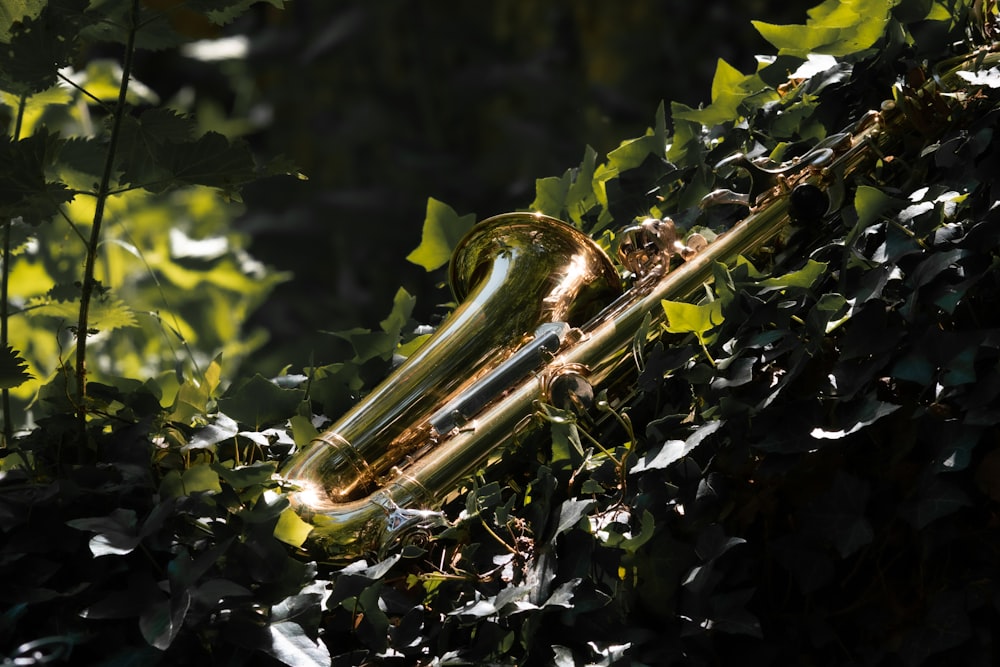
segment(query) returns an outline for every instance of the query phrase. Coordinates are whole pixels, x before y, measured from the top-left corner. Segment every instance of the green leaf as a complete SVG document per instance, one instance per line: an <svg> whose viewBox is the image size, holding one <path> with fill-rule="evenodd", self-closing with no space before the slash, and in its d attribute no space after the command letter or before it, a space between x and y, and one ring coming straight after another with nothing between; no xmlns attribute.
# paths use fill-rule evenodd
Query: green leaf
<svg viewBox="0 0 1000 667"><path fill-rule="evenodd" d="M34 377L27 370L28 367L27 362L13 347L7 346L6 348L0 347L0 388L10 389L19 386Z"/></svg>
<svg viewBox="0 0 1000 667"><path fill-rule="evenodd" d="M36 19L47 4L47 0L13 0L6 2L0 3L0 43L9 44L12 37L12 29L16 23L21 23L26 19Z"/></svg>
<svg viewBox="0 0 1000 667"><path fill-rule="evenodd" d="M854 201L854 208L858 216L858 224L863 230L878 220L889 209L897 204L896 200L878 188L872 186L862 185L857 188Z"/></svg>
<svg viewBox="0 0 1000 667"><path fill-rule="evenodd" d="M709 127L738 120L740 116L738 109L747 97L766 88L764 81L756 74L745 75L720 57L717 62L716 72L712 83L711 102L709 106L699 109L677 107L672 114L674 120L683 120L694 121Z"/></svg>
<svg viewBox="0 0 1000 667"><path fill-rule="evenodd" d="M161 192L182 185L201 185L220 189L229 194L235 194L239 188L257 177L253 156L247 144L239 140L231 142L223 135L213 132L208 132L195 140L183 142L166 141L156 145L154 159L165 175L156 180L138 183L135 172L126 172L122 177L128 182L134 182L153 192Z"/></svg>
<svg viewBox="0 0 1000 667"><path fill-rule="evenodd" d="M273 532L275 538L294 547L300 547L305 541L313 530L313 526L300 518L298 514L289 506L283 510L278 519Z"/></svg>
<svg viewBox="0 0 1000 667"><path fill-rule="evenodd" d="M263 649L268 653L285 664L294 667L326 667L331 664L331 657L325 643L320 640L313 640L298 623L287 621L268 624L267 629L272 642Z"/></svg>
<svg viewBox="0 0 1000 667"><path fill-rule="evenodd" d="M596 166L597 154L593 148L586 146L584 158L579 168L573 170L572 184L568 190L564 207L572 221L579 225L583 223L583 217L597 202L594 190L594 175Z"/></svg>
<svg viewBox="0 0 1000 667"><path fill-rule="evenodd" d="M640 166L650 154L662 158L666 155L668 139L667 135L665 106L662 102L656 111L654 127L647 130L644 136L624 141L619 147L609 152L607 156L609 164L620 173Z"/></svg>
<svg viewBox="0 0 1000 667"><path fill-rule="evenodd" d="M700 426L684 440L667 440L660 448L652 450L642 456L631 470L632 474L655 469L663 469L687 456L707 438L720 428L725 422L721 420L712 420Z"/></svg>
<svg viewBox="0 0 1000 667"><path fill-rule="evenodd" d="M113 510L108 516L76 519L67 521L66 524L76 529L96 533L90 542L90 548L94 557L109 555L124 555L133 551L140 541L137 525L137 518L135 510L120 508Z"/></svg>
<svg viewBox="0 0 1000 667"><path fill-rule="evenodd" d="M661 304L667 317L666 331L672 333L696 333L699 337L723 322L722 311L722 302L718 300L702 304L692 304L680 301L661 300Z"/></svg>
<svg viewBox="0 0 1000 667"><path fill-rule="evenodd" d="M561 177L548 177L536 179L535 186L535 198L530 205L530 210L552 217L561 217L571 185L571 173L568 169Z"/></svg>
<svg viewBox="0 0 1000 667"><path fill-rule="evenodd" d="M0 51L0 87L17 95L34 93L52 87L56 82L59 69L69 64L75 55L80 31L92 19L86 12L88 0L51 0L36 14L37 0L30 0L15 11L16 4L2 3L5 7L0 18L9 18L10 23L0 23L0 41L4 46Z"/></svg>
<svg viewBox="0 0 1000 667"><path fill-rule="evenodd" d="M213 470L228 484L236 490L242 490L248 487L267 483L272 479L277 467L274 461L260 461L249 465L237 467L231 467L232 461L220 463L216 462L211 464Z"/></svg>
<svg viewBox="0 0 1000 667"><path fill-rule="evenodd" d="M117 329L135 327L139 326L134 311L121 300L106 293L95 299L91 300L89 312L89 323L92 330L99 331L112 331ZM80 306L80 299L65 301L36 301L29 312L32 317L49 317L72 323L78 321Z"/></svg>
<svg viewBox="0 0 1000 667"><path fill-rule="evenodd" d="M167 418L170 421L186 424L193 424L195 420L208 414L212 411L212 400L214 396L214 389L209 382L201 382L191 377L179 386L172 408Z"/></svg>
<svg viewBox="0 0 1000 667"><path fill-rule="evenodd" d="M239 430L238 424L231 418L223 413L216 414L211 422L195 431L186 444L182 446L181 451L189 451L193 449L203 449L210 448L219 443L235 437Z"/></svg>
<svg viewBox="0 0 1000 667"><path fill-rule="evenodd" d="M863 403L844 419L844 429L829 430L817 427L812 430L811 437L818 439L839 439L857 432L885 416L897 411L901 406L871 398Z"/></svg>
<svg viewBox="0 0 1000 667"><path fill-rule="evenodd" d="M137 117L127 116L122 119L118 148L116 154L116 164L121 173L121 183L154 189L158 189L176 177L163 159L166 144L189 142L194 132L194 122L170 110L155 108L147 110Z"/></svg>
<svg viewBox="0 0 1000 667"><path fill-rule="evenodd" d="M19 217L31 224L38 224L46 221L56 214L61 204L72 200L74 196L64 183L46 181L45 174L46 168L53 162L62 142L57 135L51 135L44 129L33 135L15 142L8 137L0 137L0 218L10 219Z"/></svg>
<svg viewBox="0 0 1000 667"><path fill-rule="evenodd" d="M805 58L811 53L839 56L849 56L871 47L882 37L890 17L891 3L880 0L826 0L822 4L809 10L809 19L805 26L777 25L753 20L753 25L764 38L779 49L779 55L791 55Z"/></svg>
<svg viewBox="0 0 1000 667"><path fill-rule="evenodd" d="M594 500L579 500L571 499L565 501L560 505L558 517L553 534L549 538L549 540L554 540L560 535L569 530L573 529L587 513L594 504Z"/></svg>
<svg viewBox="0 0 1000 667"><path fill-rule="evenodd" d="M219 474L208 464L198 464L184 471L181 476L183 495L190 495L201 492L218 493L222 491L219 481Z"/></svg>
<svg viewBox="0 0 1000 667"><path fill-rule="evenodd" d="M409 321L414 307L416 303L416 297L410 294L403 288L399 288L394 296L392 309L387 317L380 322L380 326L385 333L397 340Z"/></svg>
<svg viewBox="0 0 1000 667"><path fill-rule="evenodd" d="M806 289L810 288L827 273L828 263L809 259L802 269L759 281L758 286L765 288L762 292L792 288L799 288Z"/></svg>
<svg viewBox="0 0 1000 667"><path fill-rule="evenodd" d="M181 630L186 616L191 604L191 593L187 590L171 591L170 597L155 604L144 611L140 617L139 622L140 630L145 640L152 646L162 651L167 650Z"/></svg>
<svg viewBox="0 0 1000 667"><path fill-rule="evenodd" d="M422 267L427 271L433 271L448 263L456 246L473 225L476 216L470 215L460 216L449 206L433 198L428 198L420 245L407 256L408 261Z"/></svg>
<svg viewBox="0 0 1000 667"><path fill-rule="evenodd" d="M304 396L303 390L282 388L258 373L252 378L232 390L219 400L220 409L234 419L243 424L249 425L258 431L262 426L285 420L296 413L296 409Z"/></svg>

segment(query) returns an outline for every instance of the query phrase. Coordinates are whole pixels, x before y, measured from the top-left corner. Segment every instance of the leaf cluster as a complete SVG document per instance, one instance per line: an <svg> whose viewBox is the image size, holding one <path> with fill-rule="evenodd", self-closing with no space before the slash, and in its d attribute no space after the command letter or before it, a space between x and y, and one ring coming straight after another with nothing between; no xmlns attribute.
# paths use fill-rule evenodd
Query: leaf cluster
<svg viewBox="0 0 1000 667"><path fill-rule="evenodd" d="M427 577L428 602L441 603L441 586L465 587L458 607L492 643L458 652L469 659L568 664L775 664L936 664L940 660L986 665L999 585L992 566L999 546L989 527L995 507L996 323L990 305L996 298L995 94L988 69L962 77L971 84L962 113L935 127L916 109L910 119L924 133L847 182L834 183L822 208L803 217L790 233L731 266L716 266L713 292L701 303L664 302L668 322L658 343L634 348L639 376L626 403L601 403L605 416L595 422L550 408L541 417L551 425L539 449L507 454L516 464L488 473L470 497L490 500L492 514L467 503L456 528L470 544L443 551L453 568ZM685 229L711 235L725 232L746 210L727 204L704 209L698 203L715 189L754 190L747 174L719 166L735 151L780 161L802 153L889 97L905 105L915 67L949 58L949 44L993 30L975 23L962 3L825 3L811 11L807 26L756 26L780 51L747 76L720 61L710 104L698 109L674 104L672 133L663 108L645 136L625 142L601 164L589 149L579 167L539 181L532 209L572 221L613 249L616 230L638 217L669 215ZM507 604L523 584L548 580L546 590L573 591L572 605L562 610L537 609L544 592L524 607ZM571 517L583 506L570 528L550 534L534 520L538 512ZM559 480L541 507L535 491L542 475ZM514 473L520 465L536 471L537 479Z"/></svg>
<svg viewBox="0 0 1000 667"><path fill-rule="evenodd" d="M790 232L729 265L719 265L702 302L663 302L667 323L635 333L635 375L615 379L586 415L541 405L534 428L444 505L448 530L380 556L334 565L307 551L311 527L294 514L274 473L278 461L302 446L423 338L412 319L413 298L401 290L379 331L351 330L332 334L350 346L349 360L224 386L217 358L169 388L162 379L94 382L88 447L76 447L66 371L55 373L42 397L51 408L31 434L4 450L0 521L7 612L0 620L0 641L11 658L44 637L88 663L403 664L713 665L718 664L989 664L1000 589L996 573L997 397L1000 387L1000 323L996 322L998 221L995 76L977 70L954 115L940 124L914 107L910 118L919 128L899 151L832 185L826 210L808 207ZM738 152L779 162L803 153L891 97L905 105L920 63L948 59L954 44L993 34L995 15L977 24L971 3L916 0L831 2L815 7L806 26L757 26L779 51L748 75L720 62L708 105L660 107L648 132L611 151L603 162L588 148L579 167L538 181L532 209L569 220L613 250L619 232L640 217L670 215L680 227L714 239L746 213L739 205L699 206L706 194L721 188L749 192L760 185L724 159ZM245 175L216 138L193 138L185 119L168 111L130 114L116 178L123 189L143 182L154 195L185 181L227 190L228 180L202 181L202 164ZM439 268L470 220L431 201L414 263ZM175 234L185 260L203 261L208 247ZM17 357L2 365L11 374L25 372Z"/></svg>

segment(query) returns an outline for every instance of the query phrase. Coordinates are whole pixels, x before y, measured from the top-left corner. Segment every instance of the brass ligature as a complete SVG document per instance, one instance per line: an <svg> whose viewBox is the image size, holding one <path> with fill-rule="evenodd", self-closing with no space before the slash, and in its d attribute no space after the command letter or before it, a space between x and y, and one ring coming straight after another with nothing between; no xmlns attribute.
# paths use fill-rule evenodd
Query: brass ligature
<svg viewBox="0 0 1000 667"><path fill-rule="evenodd" d="M388 378L284 466L280 475L294 486L292 505L313 527L310 545L328 558L340 560L385 550L446 522L436 508L472 474L498 454L540 402L552 402L555 391L577 393L599 386L631 361L633 338L650 316L649 337L656 336L665 318L660 300L694 299L711 280L716 262L728 263L770 241L791 222L790 194L804 187L822 192L900 149L916 115L934 115L942 122L961 109L969 84L960 74L997 66L1000 54L990 47L934 71L925 85L867 114L842 132L828 137L795 161L774 165L735 156L731 164L751 171L754 187L748 195L717 190L704 201L747 205L749 214L709 244L697 233L683 238L670 219L642 221L619 234L617 265L633 278L625 291L616 265L592 239L565 222L534 213L510 213L479 222L459 244L450 263L450 281L459 304L438 331Z"/></svg>

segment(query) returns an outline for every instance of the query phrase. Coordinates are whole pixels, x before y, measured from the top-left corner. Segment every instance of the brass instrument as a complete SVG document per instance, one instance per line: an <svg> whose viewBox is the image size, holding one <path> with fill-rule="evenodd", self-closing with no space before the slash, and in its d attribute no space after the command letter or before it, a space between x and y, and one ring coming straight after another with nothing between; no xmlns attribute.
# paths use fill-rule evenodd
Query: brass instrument
<svg viewBox="0 0 1000 667"><path fill-rule="evenodd" d="M616 265L594 241L568 224L536 213L510 213L479 222L460 243L450 263L450 282L460 304L435 334L376 389L287 463L280 474L297 489L291 496L294 509L314 526L309 545L330 559L339 560L384 551L447 522L435 508L467 478L499 453L540 401L552 403L556 394L583 395L631 362L633 338L650 316L649 340L656 336L665 318L660 300L694 299L712 279L715 263L729 263L773 239L795 217L790 194L805 188L822 194L875 160L899 150L917 115L943 120L958 108L953 92L969 87L958 73L997 65L999 53L987 48L935 73L923 87L866 115L843 132L831 136L794 161L775 165L735 156L730 164L750 171L754 184L748 196L721 190L708 195L703 203L738 203L749 207L749 214L710 243L695 233L682 240L670 219L644 221L620 233L617 258L632 284L625 292Z"/></svg>

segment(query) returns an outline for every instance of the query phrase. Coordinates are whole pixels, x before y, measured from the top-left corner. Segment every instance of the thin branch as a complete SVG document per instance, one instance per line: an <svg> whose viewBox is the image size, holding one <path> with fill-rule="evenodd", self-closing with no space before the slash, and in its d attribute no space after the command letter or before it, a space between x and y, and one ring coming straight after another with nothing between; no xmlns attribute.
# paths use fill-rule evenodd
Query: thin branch
<svg viewBox="0 0 1000 667"><path fill-rule="evenodd" d="M108 148L101 181L97 193L93 225L90 234L81 288L79 316L76 333L77 339L76 359L77 411L81 440L86 438L87 403L87 373L86 358L89 327L89 313L91 300L96 287L95 268L106 204L109 197L117 147L123 118L126 112L128 90L134 58L136 38L138 29L136 23L139 11L139 0L132 0L128 37L123 59L122 78L113 116Z"/></svg>
<svg viewBox="0 0 1000 667"><path fill-rule="evenodd" d="M7 349L9 342L9 285L12 219L6 219L3 230L2 271L0 275L0 347ZM3 441L2 446L6 447L13 439L13 425L11 417L10 388L4 387L0 393L0 407L3 419ZM27 94L21 94L19 101L13 135L14 142L19 140L22 128L27 99Z"/></svg>

